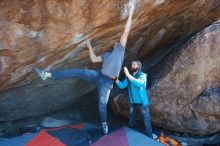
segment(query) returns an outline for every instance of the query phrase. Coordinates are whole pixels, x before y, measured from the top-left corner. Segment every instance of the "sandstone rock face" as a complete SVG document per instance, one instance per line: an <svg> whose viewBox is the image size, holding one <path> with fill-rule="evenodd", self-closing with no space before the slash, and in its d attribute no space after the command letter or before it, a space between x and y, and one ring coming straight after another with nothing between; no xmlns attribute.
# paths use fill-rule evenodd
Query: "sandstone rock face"
<svg viewBox="0 0 220 146"><path fill-rule="evenodd" d="M211 134L220 131L220 58L220 20L194 36L180 47L175 49L164 59L155 66L149 71L150 81L149 94L151 106L150 107L152 120L153 124L160 126L173 131L186 132L194 134ZM123 94L114 101L115 109L122 114L127 115L128 109L128 104L125 102L127 97ZM120 105L124 105L127 110L123 109L120 109Z"/></svg>
<svg viewBox="0 0 220 146"><path fill-rule="evenodd" d="M0 121L14 120L25 117L39 115L65 107L76 98L94 89L94 86L89 85L82 81L72 79L68 80L42 82L36 79L36 75L33 69L36 66L48 69L61 69L73 67L88 68L94 68L100 66L99 64L92 65L89 57L88 50L83 46L86 40L91 39L95 51L98 55L107 50L111 49L115 41L118 41L124 28L126 12L123 8L126 2L122 0L102 0L84 1L66 0L62 1L56 0L46 0L42 1L34 0L12 1L2 0L0 3L0 89ZM137 0L137 4L132 29L127 46L125 63L131 59L137 57L144 59L148 59L160 50L165 50L172 45L187 38L205 27L220 18L220 4L218 0L184 0L180 1L168 0Z"/></svg>
<svg viewBox="0 0 220 146"><path fill-rule="evenodd" d="M191 39L180 48L173 51L167 59L162 61L163 62L152 70L152 85L150 89L150 97L152 97L153 109L155 113L153 117L155 123L160 124L164 123L165 127L170 129L174 128L179 131L184 131L194 133L206 134L220 131L220 103L220 96L219 92L220 82L220 40L219 42L220 34L220 21L212 25ZM161 72L156 72L160 67Z"/></svg>

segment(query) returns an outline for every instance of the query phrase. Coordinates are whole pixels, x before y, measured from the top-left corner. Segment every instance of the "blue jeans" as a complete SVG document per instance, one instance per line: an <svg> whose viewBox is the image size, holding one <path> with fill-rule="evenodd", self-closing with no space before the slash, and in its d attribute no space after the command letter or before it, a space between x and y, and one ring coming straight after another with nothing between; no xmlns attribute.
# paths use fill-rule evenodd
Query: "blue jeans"
<svg viewBox="0 0 220 146"><path fill-rule="evenodd" d="M107 105L111 89L113 88L113 84L114 82L111 78L107 76L102 74L99 70L95 70L83 69L73 68L75 69L68 69L60 71L51 71L51 77L53 80L69 78L77 78L85 80L96 85L98 92L99 97L98 98L99 111L102 123L103 122L107 122Z"/></svg>
<svg viewBox="0 0 220 146"><path fill-rule="evenodd" d="M153 138L152 133L152 129L151 125L150 118L149 106L147 105L148 106L144 106L141 104L131 103L130 106L130 110L129 125L132 128L134 128L136 124L136 118L139 111L141 111L141 112L143 119L146 129L147 136L150 136L148 137Z"/></svg>

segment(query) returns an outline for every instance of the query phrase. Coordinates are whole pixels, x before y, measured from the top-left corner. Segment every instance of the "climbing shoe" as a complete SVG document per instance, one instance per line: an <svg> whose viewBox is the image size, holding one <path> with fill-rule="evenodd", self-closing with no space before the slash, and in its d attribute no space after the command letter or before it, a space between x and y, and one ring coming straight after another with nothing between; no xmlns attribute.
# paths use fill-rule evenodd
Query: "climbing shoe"
<svg viewBox="0 0 220 146"><path fill-rule="evenodd" d="M41 78L42 80L46 80L47 79L46 74L46 72L41 69L37 67L36 66L35 70Z"/></svg>

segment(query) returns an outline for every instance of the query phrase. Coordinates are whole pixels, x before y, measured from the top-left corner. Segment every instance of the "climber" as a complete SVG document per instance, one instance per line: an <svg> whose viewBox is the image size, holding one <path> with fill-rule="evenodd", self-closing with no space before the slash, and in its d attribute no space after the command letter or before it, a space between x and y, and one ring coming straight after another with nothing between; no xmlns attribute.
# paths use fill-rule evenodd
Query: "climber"
<svg viewBox="0 0 220 146"><path fill-rule="evenodd" d="M38 74L42 79L43 80L50 78L54 80L58 79L71 78L78 78L83 79L87 81L96 85L98 91L99 113L101 118L103 134L107 134L108 132L107 115L107 111L106 107L107 105L110 92L113 87L113 84L118 76L121 69L124 57L125 49L127 41L128 36L131 28L133 12L134 12L134 4L130 3L129 7L129 14L128 19L126 23L125 29L120 39L120 42L116 42L114 46L114 49L110 52L106 52L102 55L100 56L96 56L89 41L87 41L87 46L89 50L90 56L92 62L102 62L102 68L103 69L99 70L79 69L77 68L61 70L61 71L54 70L50 71L41 70L40 68L35 68L35 69Z"/></svg>
<svg viewBox="0 0 220 146"><path fill-rule="evenodd" d="M131 75L129 72L127 68L125 66L124 69L125 76L124 80L120 81L117 78L116 82L117 86L121 89L128 87L129 98L130 104L130 108L129 125L131 128L135 128L137 114L140 110L141 111L144 123L146 128L147 136L148 136L153 139L152 130L150 119L150 114L149 110L148 97L146 87L147 75L141 71L142 66L140 61L136 60L133 60L131 64Z"/></svg>

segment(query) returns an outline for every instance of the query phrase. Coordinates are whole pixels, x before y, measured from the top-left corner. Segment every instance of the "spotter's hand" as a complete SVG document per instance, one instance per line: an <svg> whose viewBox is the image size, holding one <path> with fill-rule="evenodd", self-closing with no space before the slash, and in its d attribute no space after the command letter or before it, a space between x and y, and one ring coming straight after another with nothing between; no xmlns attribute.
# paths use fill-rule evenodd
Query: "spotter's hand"
<svg viewBox="0 0 220 146"><path fill-rule="evenodd" d="M129 71L128 71L127 67L124 67L124 72L127 77L129 75Z"/></svg>

